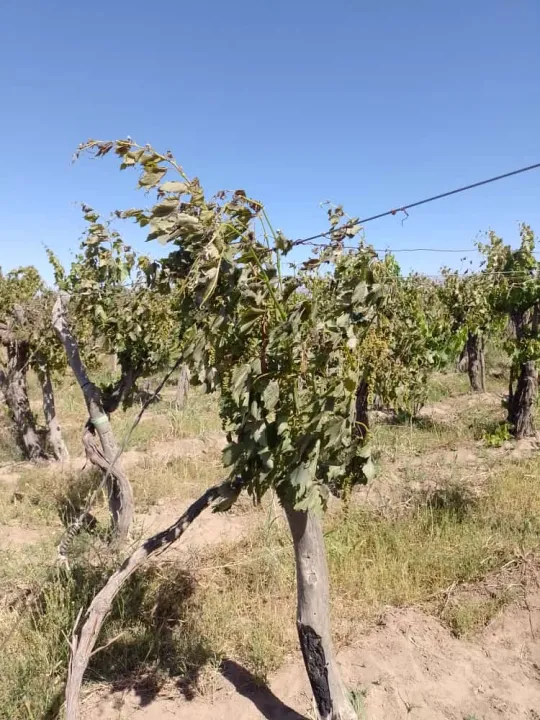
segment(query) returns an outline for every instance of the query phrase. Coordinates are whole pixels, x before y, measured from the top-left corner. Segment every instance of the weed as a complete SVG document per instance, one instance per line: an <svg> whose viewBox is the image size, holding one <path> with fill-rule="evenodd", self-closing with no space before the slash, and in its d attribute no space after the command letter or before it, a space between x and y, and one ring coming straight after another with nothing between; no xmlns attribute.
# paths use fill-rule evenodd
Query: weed
<svg viewBox="0 0 540 720"><path fill-rule="evenodd" d="M483 438L487 447L500 447L505 442L509 441L512 437L507 423L503 422L496 425L494 429L485 433Z"/></svg>
<svg viewBox="0 0 540 720"><path fill-rule="evenodd" d="M473 597L461 600L454 604L449 606L443 614L442 618L453 634L457 637L462 637L473 633L487 626L508 602L510 597L507 593L502 593L496 597L484 598Z"/></svg>
<svg viewBox="0 0 540 720"><path fill-rule="evenodd" d="M357 688L349 691L349 697L351 704L359 719L360 720L367 720L367 717L365 707L365 700L367 693L367 688Z"/></svg>

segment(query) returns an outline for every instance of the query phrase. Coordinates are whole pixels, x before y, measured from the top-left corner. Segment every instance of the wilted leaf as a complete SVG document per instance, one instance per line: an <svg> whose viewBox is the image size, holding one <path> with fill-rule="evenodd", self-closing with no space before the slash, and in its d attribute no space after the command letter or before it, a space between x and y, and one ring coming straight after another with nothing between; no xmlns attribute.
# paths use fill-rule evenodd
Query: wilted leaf
<svg viewBox="0 0 540 720"><path fill-rule="evenodd" d="M166 169L164 168L154 167L142 173L142 174L139 180L139 186L147 188L153 187L157 185L166 173Z"/></svg>
<svg viewBox="0 0 540 720"><path fill-rule="evenodd" d="M302 263L302 268L307 271L312 270L320 266L321 264L321 260L317 258L313 258L309 260Z"/></svg>
<svg viewBox="0 0 540 720"><path fill-rule="evenodd" d="M178 200L175 198L168 198L153 207L151 212L153 217L165 217L169 215L178 209Z"/></svg>
<svg viewBox="0 0 540 720"><path fill-rule="evenodd" d="M178 181L168 181L159 186L160 191L167 193L186 193L189 189L186 183Z"/></svg>
<svg viewBox="0 0 540 720"><path fill-rule="evenodd" d="M96 154L96 157L104 156L106 154L111 150L114 144L115 143L109 142L105 142L107 143L101 143L98 147Z"/></svg>
<svg viewBox="0 0 540 720"><path fill-rule="evenodd" d="M175 217L175 222L177 226L183 229L194 230L199 229L200 225L199 219L195 217L186 213L180 213Z"/></svg>

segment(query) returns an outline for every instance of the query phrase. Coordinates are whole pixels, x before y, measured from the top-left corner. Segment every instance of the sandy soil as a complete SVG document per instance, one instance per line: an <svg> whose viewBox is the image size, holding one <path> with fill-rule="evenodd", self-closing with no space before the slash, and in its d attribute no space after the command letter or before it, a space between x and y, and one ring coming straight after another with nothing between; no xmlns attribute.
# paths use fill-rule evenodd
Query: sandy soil
<svg viewBox="0 0 540 720"><path fill-rule="evenodd" d="M413 608L387 610L378 626L366 634L359 630L355 646L340 649L338 656L347 684L364 692L365 720L502 720L540 720L540 589L535 589L524 602L508 606L482 633L469 640L458 639L434 617ZM83 720L157 720L164 718L254 720L258 718L281 720L312 720L315 716L305 672L298 653L262 688L247 671L232 660L226 661L202 694L192 696L172 681L159 688L150 680L135 687L89 686L84 705ZM182 553L241 537L256 519L252 513L239 512L228 514L206 513L172 552ZM481 447L469 441L455 450L428 451L419 457L406 457L407 467L451 467L481 483L484 455ZM216 455L225 442L220 433L203 438L188 438L154 445L148 454L133 450L123 454L124 465L129 469L149 455L161 459ZM403 490L403 468L399 461L385 466L384 481L377 479L370 487L359 491L358 500L379 505L396 501ZM173 523L190 502L174 503L161 501L148 512L136 516L136 529L145 537ZM6 524L0 528L0 547L15 548L40 541L40 531ZM449 422L474 402L470 395L423 409L425 416ZM511 443L490 451L493 459L498 454L518 459L538 451L538 440ZM8 493L17 485L17 466L0 468L0 483ZM74 458L69 470L84 466L84 458ZM500 403L500 397L493 395L493 404ZM414 491L414 482L406 489Z"/></svg>
<svg viewBox="0 0 540 720"><path fill-rule="evenodd" d="M474 641L458 640L434 618L414 609L388 610L382 624L358 641L357 646L341 650L339 657L345 679L351 687L363 688L365 695L365 717L370 720L469 720L498 720L505 718L516 720L540 720L540 591L528 598L529 609L518 605L510 606ZM123 720L129 718L140 720L180 717L190 720L213 720L217 718L291 720L313 719L309 689L302 664L295 658L272 678L268 687L257 687L248 673L233 661L225 662L212 694L188 700L171 684L157 692L128 690L113 692L103 687L90 693L84 704L84 720Z"/></svg>

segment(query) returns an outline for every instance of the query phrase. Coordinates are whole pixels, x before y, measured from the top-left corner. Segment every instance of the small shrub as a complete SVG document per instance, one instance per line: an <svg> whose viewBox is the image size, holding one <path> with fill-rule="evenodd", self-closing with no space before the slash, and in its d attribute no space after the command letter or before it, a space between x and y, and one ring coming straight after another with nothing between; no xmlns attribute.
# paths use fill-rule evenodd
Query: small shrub
<svg viewBox="0 0 540 720"><path fill-rule="evenodd" d="M484 442L489 447L500 447L503 443L512 439L508 424L506 423L499 423L492 432L488 430L484 435Z"/></svg>

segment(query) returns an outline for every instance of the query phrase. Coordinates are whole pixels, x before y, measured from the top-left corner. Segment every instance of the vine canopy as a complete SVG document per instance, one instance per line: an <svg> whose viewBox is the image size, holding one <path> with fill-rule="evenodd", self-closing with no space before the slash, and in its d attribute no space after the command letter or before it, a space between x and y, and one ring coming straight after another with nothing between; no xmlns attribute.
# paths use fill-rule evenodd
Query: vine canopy
<svg viewBox="0 0 540 720"><path fill-rule="evenodd" d="M103 142L91 140L79 147L77 156L84 152L100 157L112 151L120 158L120 169L133 168L139 172L139 188L154 200L151 208L116 209L115 217L133 220L148 232L147 240L156 240L171 247L169 254L152 268L152 283L163 292L174 292L178 334L182 339L183 355L197 381L209 391L221 390L220 413L229 442L223 453L223 463L232 478L239 478L257 500L272 486L283 500L293 501L296 508L318 510L325 507L329 486L346 486L370 477L373 471L369 451L355 425L355 396L363 370L358 349L385 298L385 285L376 281L377 256L373 249L363 244L356 251L345 251L342 242L360 229L349 220L343 224L341 213L330 212L331 231L328 246L314 252L294 276L283 274L282 261L293 245L281 232L274 232L262 203L248 196L244 190L221 191L208 199L198 178L189 178L170 153L160 154L149 146L142 147L129 140ZM328 266L326 293L319 292L322 265Z"/></svg>

